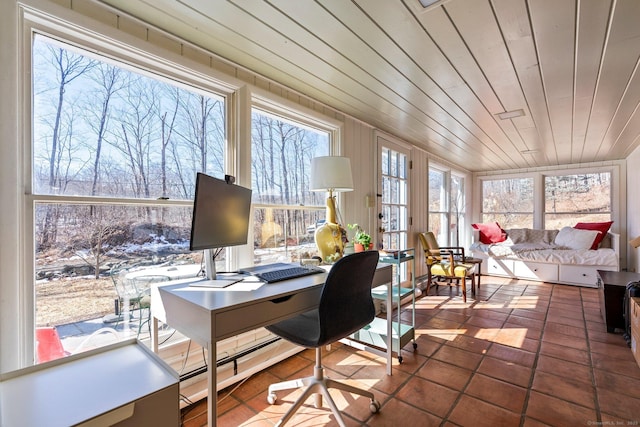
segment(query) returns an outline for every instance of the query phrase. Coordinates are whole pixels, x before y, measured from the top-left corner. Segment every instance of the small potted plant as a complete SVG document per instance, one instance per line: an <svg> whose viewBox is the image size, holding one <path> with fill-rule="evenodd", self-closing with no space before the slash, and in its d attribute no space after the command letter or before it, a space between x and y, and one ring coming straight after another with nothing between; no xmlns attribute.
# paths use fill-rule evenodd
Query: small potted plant
<svg viewBox="0 0 640 427"><path fill-rule="evenodd" d="M353 240L354 244L354 252L362 252L373 248L373 244L371 241L371 236L367 233L357 224L348 224L349 228L355 231Z"/></svg>

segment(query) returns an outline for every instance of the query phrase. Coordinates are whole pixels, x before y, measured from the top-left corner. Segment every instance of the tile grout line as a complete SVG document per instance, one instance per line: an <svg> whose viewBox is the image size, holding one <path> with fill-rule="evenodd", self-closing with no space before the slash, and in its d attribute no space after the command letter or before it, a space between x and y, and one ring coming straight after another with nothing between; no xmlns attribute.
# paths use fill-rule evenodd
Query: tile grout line
<svg viewBox="0 0 640 427"><path fill-rule="evenodd" d="M587 352L589 359L589 369L591 377L592 384L594 391L594 403L596 414L596 425L602 425L602 417L600 409L599 402L598 390L596 381L594 365L593 360L587 322L585 314L585 310L582 289L580 291L580 300L581 304L583 321L585 329L585 339L587 347Z"/></svg>
<svg viewBox="0 0 640 427"><path fill-rule="evenodd" d="M453 411L457 406L457 405L465 394L465 391L477 373L478 369L487 355L489 350L491 349L494 343L492 341L487 348L487 350L481 357L476 367L470 372L472 372L467 381L464 385L461 390L458 391L458 395L445 415L439 427L445 427L447 423L456 424L449 420L449 419ZM490 295L485 301L489 301L495 294L500 291L505 284L501 284ZM460 326L464 326L472 316L469 316ZM501 330L509 316L507 316L500 327ZM442 346L446 345L443 341ZM479 301L475 300L473 301L476 303ZM514 310L511 308L510 313ZM493 403L487 402L488 403L493 405ZM473 303L470 308L474 306ZM467 351L462 349L460 350Z"/></svg>
<svg viewBox="0 0 640 427"><path fill-rule="evenodd" d="M531 372L525 396L525 401L522 410L520 427L524 427L527 417L527 411L532 390L533 390L533 384L541 350L544 335L546 329L549 312L555 289L555 284L549 283L551 287L551 291L549 294L549 298L545 312L544 320L538 344L539 344L534 357L534 362L531 368Z"/></svg>

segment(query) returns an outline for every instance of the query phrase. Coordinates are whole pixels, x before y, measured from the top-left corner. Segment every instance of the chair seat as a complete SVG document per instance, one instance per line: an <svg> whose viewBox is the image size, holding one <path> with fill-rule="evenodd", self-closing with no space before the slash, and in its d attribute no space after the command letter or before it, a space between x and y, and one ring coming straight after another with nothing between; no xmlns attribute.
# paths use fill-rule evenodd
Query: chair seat
<svg viewBox="0 0 640 427"><path fill-rule="evenodd" d="M436 276L450 276L450 266L445 264L435 264L431 266L431 273ZM460 264L456 264L454 268L454 276L457 277L464 278L470 275L472 271L473 266L468 266Z"/></svg>
<svg viewBox="0 0 640 427"><path fill-rule="evenodd" d="M280 322L276 324L265 326L265 329L295 344L309 348L314 347L318 341L320 333L319 311L316 309L292 318Z"/></svg>

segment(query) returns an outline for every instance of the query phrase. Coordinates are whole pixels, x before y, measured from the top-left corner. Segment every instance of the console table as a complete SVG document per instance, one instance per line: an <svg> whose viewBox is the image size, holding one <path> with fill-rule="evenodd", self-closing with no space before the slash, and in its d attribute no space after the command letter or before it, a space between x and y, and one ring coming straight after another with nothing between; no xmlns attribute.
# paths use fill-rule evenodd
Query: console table
<svg viewBox="0 0 640 427"><path fill-rule="evenodd" d="M0 425L8 427L16 426L25 427L110 426L127 427L146 426L173 427L180 424L179 396L179 382L177 374L162 360L137 340L131 339L118 343L0 375Z"/></svg>
<svg viewBox="0 0 640 427"><path fill-rule="evenodd" d="M599 300L601 313L606 324L607 332L612 333L617 329L625 330L625 323L623 315L623 302L627 283L635 281L640 281L640 274L632 272L623 272L601 270L597 270L598 276Z"/></svg>

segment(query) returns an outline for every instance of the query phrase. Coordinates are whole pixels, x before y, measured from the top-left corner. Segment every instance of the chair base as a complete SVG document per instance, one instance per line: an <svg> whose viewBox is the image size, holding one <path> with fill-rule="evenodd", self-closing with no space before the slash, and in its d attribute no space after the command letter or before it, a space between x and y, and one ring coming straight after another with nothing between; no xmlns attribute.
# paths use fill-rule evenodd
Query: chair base
<svg viewBox="0 0 640 427"><path fill-rule="evenodd" d="M334 380L324 377L324 369L321 363L321 349L316 347L316 365L314 368L314 376L273 384L269 386L267 399L270 404L276 403L276 391L286 390L306 387L302 395L295 401L293 405L285 414L275 426L283 426L294 414L304 402L308 399L310 395L315 393L315 399L314 406L319 409L322 405L322 396L324 396L338 423L342 427L346 427L341 414L329 392L329 388L332 388L367 397L371 400L370 409L373 413L377 413L380 408L380 404L371 392Z"/></svg>
<svg viewBox="0 0 640 427"><path fill-rule="evenodd" d="M467 303L467 291L466 280L470 278L471 284L471 290L473 295L475 295L475 275L473 272L471 275L464 277L433 276L429 275L427 283L426 294L428 295L430 288L435 285L436 289L441 284L449 287L456 286L461 286L462 290L463 302ZM439 283L438 279L446 281L443 283Z"/></svg>

